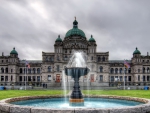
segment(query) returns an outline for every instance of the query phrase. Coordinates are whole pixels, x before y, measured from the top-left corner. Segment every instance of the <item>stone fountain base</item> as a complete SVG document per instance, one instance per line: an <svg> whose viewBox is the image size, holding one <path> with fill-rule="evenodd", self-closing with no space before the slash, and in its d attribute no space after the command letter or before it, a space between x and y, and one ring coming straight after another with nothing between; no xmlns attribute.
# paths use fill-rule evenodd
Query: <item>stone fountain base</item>
<svg viewBox="0 0 150 113"><path fill-rule="evenodd" d="M69 101L70 106L84 106L84 99L83 98L81 99L74 99L70 98Z"/></svg>

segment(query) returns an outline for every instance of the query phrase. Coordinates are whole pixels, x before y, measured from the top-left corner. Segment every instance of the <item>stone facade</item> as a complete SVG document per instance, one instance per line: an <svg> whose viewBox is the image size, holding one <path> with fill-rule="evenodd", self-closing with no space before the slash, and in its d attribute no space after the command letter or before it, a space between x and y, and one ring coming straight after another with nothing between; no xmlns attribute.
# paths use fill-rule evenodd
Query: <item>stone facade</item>
<svg viewBox="0 0 150 113"><path fill-rule="evenodd" d="M136 48L131 59L132 60L125 61L131 66L128 69L124 67L124 60L109 60L109 52L97 52L97 44L93 36L88 40L82 30L78 29L78 22L75 20L73 23L73 29L69 30L63 40L62 40L59 35L54 44L54 52L42 52L42 60L27 60L31 68L26 67L25 61L19 59L18 52L14 49L9 53L11 54L6 56L2 53L0 57L0 85L7 86L24 86L25 84L35 86L42 86L46 87L61 86L62 78L63 71L72 55L73 51L83 51L87 56L86 61L87 59L87 64L90 69L90 73L84 77L80 77L80 83L87 84L87 81L93 85L91 86L123 86L124 74L125 76L125 86L137 86L150 85L150 55L141 55L140 51ZM72 78L66 76L67 82L73 81Z"/></svg>

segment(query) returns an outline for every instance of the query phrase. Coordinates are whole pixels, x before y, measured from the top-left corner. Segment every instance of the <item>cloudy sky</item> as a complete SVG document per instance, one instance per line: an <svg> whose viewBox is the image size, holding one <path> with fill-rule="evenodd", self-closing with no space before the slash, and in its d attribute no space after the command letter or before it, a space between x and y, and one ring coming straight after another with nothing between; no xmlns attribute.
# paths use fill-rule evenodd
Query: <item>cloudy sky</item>
<svg viewBox="0 0 150 113"><path fill-rule="evenodd" d="M5 55L9 55L10 51L15 47L19 55L20 59L42 60L42 51L47 52L53 52L54 50L53 44L60 33L61 38L63 39L67 31L73 27L72 23L76 15L79 27L85 32L87 38L89 40L91 33L97 42L97 51L102 52L110 51L109 52L110 55L109 60L116 60L131 59L133 52L137 46L140 51L141 51L142 55L146 55L150 50L150 0L0 0L0 55L3 51Z"/></svg>

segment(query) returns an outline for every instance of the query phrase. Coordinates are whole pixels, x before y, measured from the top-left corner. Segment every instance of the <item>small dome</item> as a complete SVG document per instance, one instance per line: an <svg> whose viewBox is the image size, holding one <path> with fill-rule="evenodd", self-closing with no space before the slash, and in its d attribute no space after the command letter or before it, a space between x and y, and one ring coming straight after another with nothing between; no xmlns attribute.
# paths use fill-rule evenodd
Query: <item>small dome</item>
<svg viewBox="0 0 150 113"><path fill-rule="evenodd" d="M18 55L17 51L15 50L15 46L12 51L11 50L10 54L14 54Z"/></svg>
<svg viewBox="0 0 150 113"><path fill-rule="evenodd" d="M65 36L65 37L69 37L74 35L78 35L84 37L85 38L86 37L84 32L80 29L78 29L78 22L76 21L76 17L73 23L73 28L68 31Z"/></svg>
<svg viewBox="0 0 150 113"><path fill-rule="evenodd" d="M141 54L141 53L136 46L136 50L132 53L135 54Z"/></svg>
<svg viewBox="0 0 150 113"><path fill-rule="evenodd" d="M58 37L55 42L62 42L62 38L61 40L60 35L58 35Z"/></svg>
<svg viewBox="0 0 150 113"><path fill-rule="evenodd" d="M91 34L91 39L90 37L89 42L95 42L95 40Z"/></svg>

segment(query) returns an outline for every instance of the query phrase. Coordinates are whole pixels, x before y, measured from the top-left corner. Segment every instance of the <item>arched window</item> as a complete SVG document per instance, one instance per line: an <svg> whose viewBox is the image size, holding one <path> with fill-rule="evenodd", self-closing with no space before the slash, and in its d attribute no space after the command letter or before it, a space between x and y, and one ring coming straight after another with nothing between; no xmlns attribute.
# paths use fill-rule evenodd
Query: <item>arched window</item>
<svg viewBox="0 0 150 113"><path fill-rule="evenodd" d="M31 69L29 67L28 72L30 75L31 73Z"/></svg>
<svg viewBox="0 0 150 113"><path fill-rule="evenodd" d="M127 72L127 68L126 67L124 71L125 71L126 74Z"/></svg>
<svg viewBox="0 0 150 113"><path fill-rule="evenodd" d="M37 73L36 72L36 69L34 67L33 69L33 74Z"/></svg>
<svg viewBox="0 0 150 113"><path fill-rule="evenodd" d="M114 69L112 67L110 72L111 72L112 75L114 73Z"/></svg>
<svg viewBox="0 0 150 113"><path fill-rule="evenodd" d="M48 57L46 57L45 60L48 61Z"/></svg>
<svg viewBox="0 0 150 113"><path fill-rule="evenodd" d="M51 66L48 67L48 72L51 72Z"/></svg>
<svg viewBox="0 0 150 113"><path fill-rule="evenodd" d="M101 60L101 58L99 56L97 60L98 60L99 63Z"/></svg>
<svg viewBox="0 0 150 113"><path fill-rule="evenodd" d="M8 73L8 68L6 68L5 71L5 73Z"/></svg>
<svg viewBox="0 0 150 113"><path fill-rule="evenodd" d="M145 73L145 68L143 66L143 73Z"/></svg>
<svg viewBox="0 0 150 113"><path fill-rule="evenodd" d="M131 68L129 68L128 71L128 73L131 73Z"/></svg>
<svg viewBox="0 0 150 113"><path fill-rule="evenodd" d="M115 72L117 75L118 71L118 68L115 68Z"/></svg>
<svg viewBox="0 0 150 113"><path fill-rule="evenodd" d="M100 67L100 71L102 74L103 70L103 67L101 65Z"/></svg>
<svg viewBox="0 0 150 113"><path fill-rule="evenodd" d="M1 71L1 73L4 73L4 68L2 66Z"/></svg>
<svg viewBox="0 0 150 113"><path fill-rule="evenodd" d="M22 68L20 68L20 73L22 73Z"/></svg>
<svg viewBox="0 0 150 113"><path fill-rule="evenodd" d="M149 73L150 71L149 70L149 66L147 69L147 73Z"/></svg>
<svg viewBox="0 0 150 113"><path fill-rule="evenodd" d="M58 62L60 60L58 55L57 58Z"/></svg>
<svg viewBox="0 0 150 113"><path fill-rule="evenodd" d="M122 68L120 68L119 71L120 75L122 72Z"/></svg>
<svg viewBox="0 0 150 113"><path fill-rule="evenodd" d="M38 68L37 71L38 74L40 74L40 68Z"/></svg>
<svg viewBox="0 0 150 113"><path fill-rule="evenodd" d="M105 57L104 58L103 56L102 61L105 61Z"/></svg>
<svg viewBox="0 0 150 113"><path fill-rule="evenodd" d="M138 73L140 73L140 69L138 69Z"/></svg>

